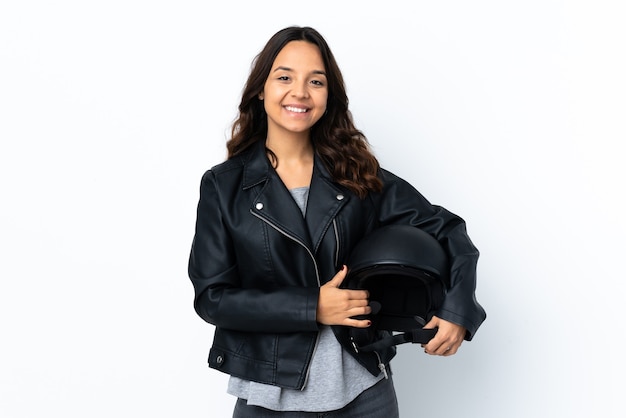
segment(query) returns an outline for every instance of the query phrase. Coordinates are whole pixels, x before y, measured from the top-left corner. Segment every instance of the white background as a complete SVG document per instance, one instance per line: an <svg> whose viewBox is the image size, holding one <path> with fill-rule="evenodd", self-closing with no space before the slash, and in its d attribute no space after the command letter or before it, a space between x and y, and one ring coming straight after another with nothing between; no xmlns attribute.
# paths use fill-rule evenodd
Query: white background
<svg viewBox="0 0 626 418"><path fill-rule="evenodd" d="M477 294L489 317L475 337L452 358L428 358L418 346L402 345L393 366L402 417L469 417L494 418L623 416L623 350L625 221L624 152L626 103L625 16L621 1L318 1L314 2L204 1L16 1L2 1L0 19L0 417L229 417L235 399L225 394L226 376L205 366L213 329L192 311L193 289L185 271L193 233L200 177L206 169L224 159L226 139L252 59L273 33L290 24L314 26L326 37L344 73L356 123L365 132L382 164L411 182L433 202L463 216L481 254Z"/></svg>

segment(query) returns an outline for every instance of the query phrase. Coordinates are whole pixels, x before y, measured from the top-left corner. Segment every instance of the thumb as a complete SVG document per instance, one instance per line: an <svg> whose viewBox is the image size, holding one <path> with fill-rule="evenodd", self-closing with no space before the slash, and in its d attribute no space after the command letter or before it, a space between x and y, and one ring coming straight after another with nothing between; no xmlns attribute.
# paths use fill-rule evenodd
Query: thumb
<svg viewBox="0 0 626 418"><path fill-rule="evenodd" d="M347 274L347 266L343 265L341 270L338 272L336 274L328 283L330 285L334 287L338 287L341 285Z"/></svg>
<svg viewBox="0 0 626 418"><path fill-rule="evenodd" d="M424 329L430 329L435 328L437 327L439 323L439 319L437 316L433 316L430 321L423 326Z"/></svg>

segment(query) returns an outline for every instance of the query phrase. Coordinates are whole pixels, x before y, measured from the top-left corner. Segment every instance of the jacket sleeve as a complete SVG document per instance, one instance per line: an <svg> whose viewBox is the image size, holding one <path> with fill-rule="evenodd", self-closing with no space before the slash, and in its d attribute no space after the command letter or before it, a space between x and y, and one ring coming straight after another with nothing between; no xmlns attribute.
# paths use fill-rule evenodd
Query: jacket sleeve
<svg viewBox="0 0 626 418"><path fill-rule="evenodd" d="M385 170L381 170L381 177L384 184L382 192L372 196L377 207L380 225L395 224L409 224L419 228L434 236L447 251L450 261L450 285L443 304L435 314L439 317L467 328L465 340L471 340L473 336L486 317L486 313L476 299L475 293L477 276L476 271L479 252L468 236L464 220L442 207L433 205L412 186L404 180Z"/></svg>
<svg viewBox="0 0 626 418"><path fill-rule="evenodd" d="M316 316L319 288L289 287L266 289L243 288L239 276L234 244L224 219L220 196L214 174L209 170L204 175L201 183L195 230L188 266L188 274L193 284L195 293L194 307L199 316L209 323L220 327L242 331L275 332L318 331Z"/></svg>

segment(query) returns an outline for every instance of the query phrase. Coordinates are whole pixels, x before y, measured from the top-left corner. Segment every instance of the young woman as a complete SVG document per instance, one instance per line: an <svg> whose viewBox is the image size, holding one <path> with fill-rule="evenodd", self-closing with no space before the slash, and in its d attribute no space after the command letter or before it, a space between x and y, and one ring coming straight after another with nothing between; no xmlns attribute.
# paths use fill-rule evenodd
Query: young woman
<svg viewBox="0 0 626 418"><path fill-rule="evenodd" d="M202 179L195 234L189 262L189 274L195 290L194 308L203 319L216 327L208 365L231 375L227 391L238 398L233 417L309 417L325 411L328 417L397 417L398 407L388 364L396 352L393 348L367 353L357 352L350 343L349 328L371 326L366 316L370 311L367 291L340 288L348 268L343 264L355 244L375 228L390 224L406 224L427 231L443 245L451 260L451 285L444 303L425 328L439 327L436 336L424 347L427 354L447 356L455 354L464 339L470 340L486 316L474 296L478 252L467 235L464 220L440 207L432 205L408 183L380 167L363 134L355 128L350 114L342 75L324 38L310 27L288 27L276 33L256 58L239 104L239 115L232 128L232 137L227 143L228 159L205 173Z"/></svg>

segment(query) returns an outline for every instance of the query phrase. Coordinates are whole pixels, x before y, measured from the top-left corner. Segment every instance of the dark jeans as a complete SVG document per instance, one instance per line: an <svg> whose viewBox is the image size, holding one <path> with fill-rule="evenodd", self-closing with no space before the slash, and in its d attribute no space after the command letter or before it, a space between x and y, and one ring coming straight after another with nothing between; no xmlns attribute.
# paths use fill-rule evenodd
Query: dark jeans
<svg viewBox="0 0 626 418"><path fill-rule="evenodd" d="M234 409L233 418L270 418L274 417L295 418L398 418L399 416L397 400L393 383L391 378L384 379L362 393L350 403L341 409L327 412L272 411L258 406L248 406L245 399L238 399Z"/></svg>

